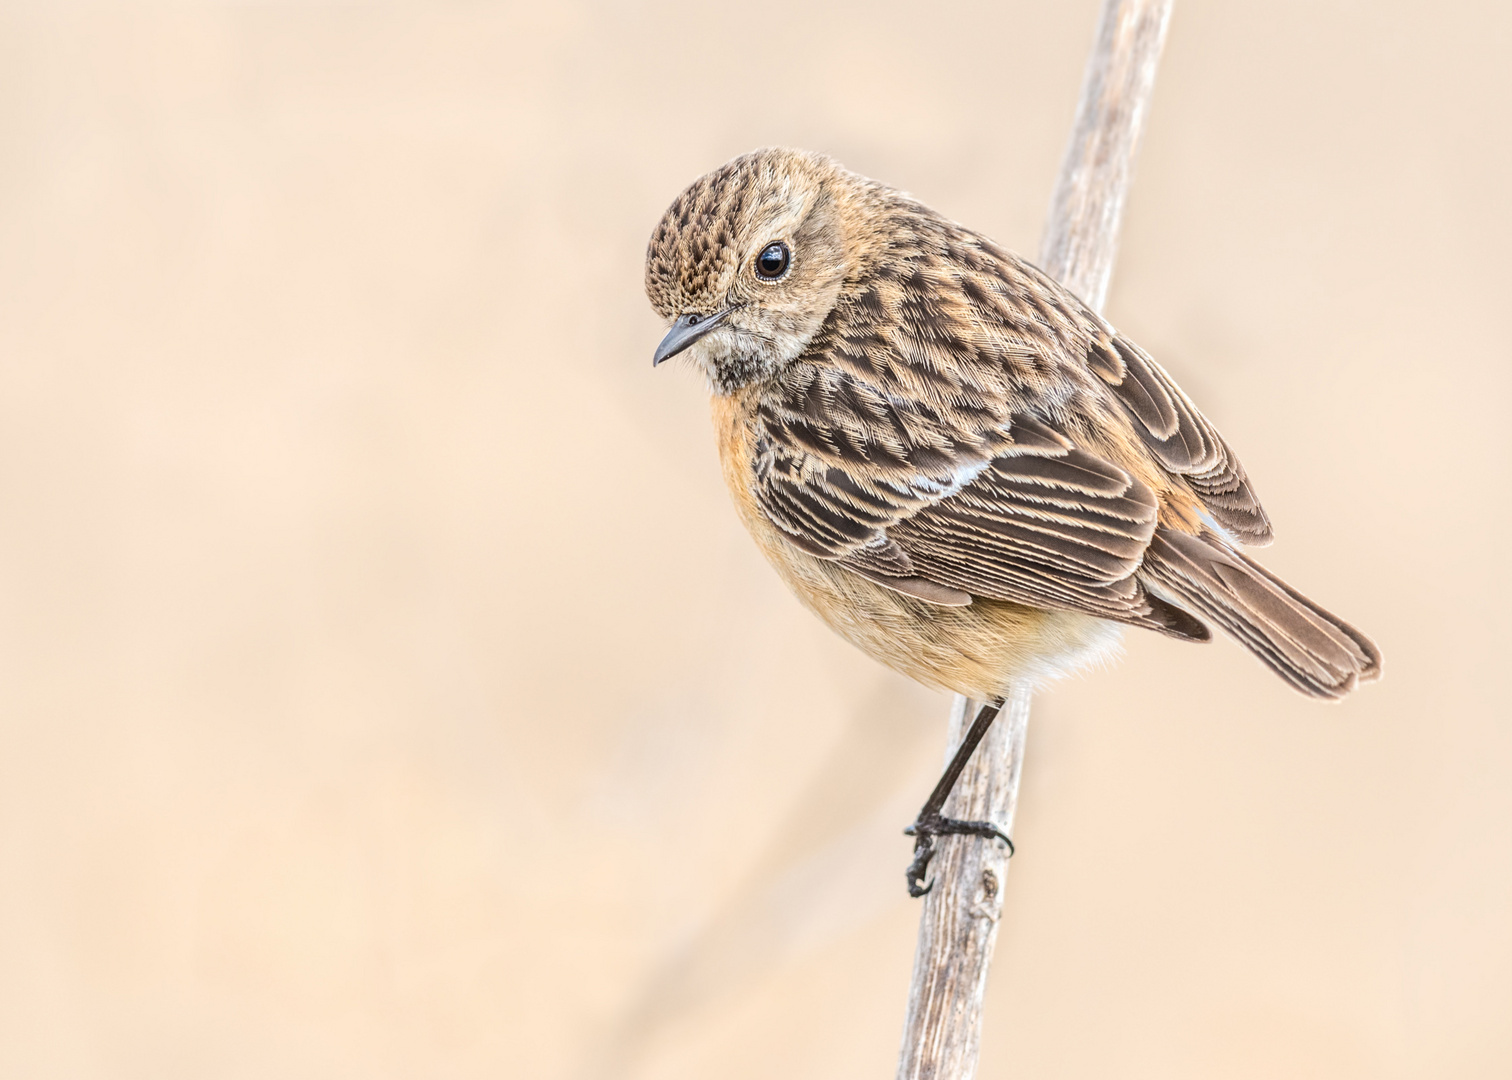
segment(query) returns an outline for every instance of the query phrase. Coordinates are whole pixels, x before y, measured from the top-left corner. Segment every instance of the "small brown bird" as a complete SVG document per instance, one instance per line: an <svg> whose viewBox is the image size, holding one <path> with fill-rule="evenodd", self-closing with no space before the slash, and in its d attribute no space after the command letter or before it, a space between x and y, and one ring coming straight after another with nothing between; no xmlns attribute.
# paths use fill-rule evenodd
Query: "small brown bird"
<svg viewBox="0 0 1512 1080"><path fill-rule="evenodd" d="M1015 681L1044 681L1107 652L1121 623L1206 642L1214 622L1304 694L1334 700L1380 675L1381 658L1373 642L1251 561L1240 548L1271 542L1271 526L1238 460L1211 424L1150 356L1036 267L909 197L813 153L771 148L741 156L692 183L669 207L648 245L645 285L652 306L672 324L652 363L683 353L702 370L711 388L724 475L742 519L769 561L805 605L842 636L894 671L987 702L912 830L919 838L908 887L919 896L934 836L955 831L1006 839L991 823L954 821L939 815L950 787Z"/></svg>

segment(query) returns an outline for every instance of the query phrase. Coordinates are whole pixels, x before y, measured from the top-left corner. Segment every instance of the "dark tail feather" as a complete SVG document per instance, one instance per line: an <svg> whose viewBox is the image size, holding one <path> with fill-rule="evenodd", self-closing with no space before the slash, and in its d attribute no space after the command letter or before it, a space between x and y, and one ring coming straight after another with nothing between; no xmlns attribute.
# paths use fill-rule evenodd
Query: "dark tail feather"
<svg viewBox="0 0 1512 1080"><path fill-rule="evenodd" d="M1310 695L1330 699L1342 698L1360 683L1374 681L1381 673L1381 653L1365 635L1321 608L1214 535L1195 536L1160 527L1148 547L1140 575L1161 592L1189 606L1239 640L1296 688Z"/></svg>

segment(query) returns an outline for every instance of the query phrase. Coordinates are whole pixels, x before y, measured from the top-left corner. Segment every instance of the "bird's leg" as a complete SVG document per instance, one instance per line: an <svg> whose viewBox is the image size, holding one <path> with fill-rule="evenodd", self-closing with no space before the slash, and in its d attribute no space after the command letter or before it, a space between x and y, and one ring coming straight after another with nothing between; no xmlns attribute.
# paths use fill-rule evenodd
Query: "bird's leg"
<svg viewBox="0 0 1512 1080"><path fill-rule="evenodd" d="M1013 842L991 822L954 819L943 816L941 811L950 793L976 748L987 732L1003 705L1003 699L982 706L914 823L903 831L916 837L914 858L906 872L909 895L916 898L928 894L934 883L924 884L927 868L934 854L934 836L960 834L1000 839L1007 844L1010 857L1014 852Z"/></svg>

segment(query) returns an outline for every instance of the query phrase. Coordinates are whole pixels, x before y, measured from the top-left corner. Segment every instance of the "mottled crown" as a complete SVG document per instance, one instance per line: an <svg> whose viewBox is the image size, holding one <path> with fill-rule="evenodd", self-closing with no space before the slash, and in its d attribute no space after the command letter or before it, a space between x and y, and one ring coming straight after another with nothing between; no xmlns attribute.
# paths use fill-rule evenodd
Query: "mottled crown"
<svg viewBox="0 0 1512 1080"><path fill-rule="evenodd" d="M687 310L709 310L724 300L742 262L753 253L745 249L769 239L761 230L766 223L803 218L832 182L852 176L823 154L780 148L767 148L742 155L698 179L679 195L664 214L648 243L645 283L648 299L659 314L667 318Z"/></svg>

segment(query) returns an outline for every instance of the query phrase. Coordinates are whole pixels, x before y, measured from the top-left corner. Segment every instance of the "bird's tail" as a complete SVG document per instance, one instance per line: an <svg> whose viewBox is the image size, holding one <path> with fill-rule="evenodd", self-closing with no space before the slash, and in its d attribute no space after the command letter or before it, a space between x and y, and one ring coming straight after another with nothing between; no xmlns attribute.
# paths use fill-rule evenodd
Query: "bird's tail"
<svg viewBox="0 0 1512 1080"><path fill-rule="evenodd" d="M1381 671L1381 652L1366 636L1307 599L1213 533L1196 536L1163 527L1157 530L1146 552L1140 576L1157 591L1213 620L1303 693L1326 699L1339 699L1362 683L1377 680Z"/></svg>

